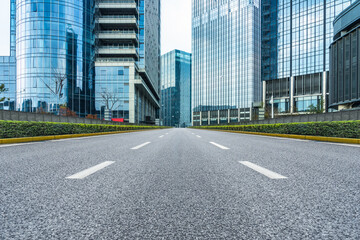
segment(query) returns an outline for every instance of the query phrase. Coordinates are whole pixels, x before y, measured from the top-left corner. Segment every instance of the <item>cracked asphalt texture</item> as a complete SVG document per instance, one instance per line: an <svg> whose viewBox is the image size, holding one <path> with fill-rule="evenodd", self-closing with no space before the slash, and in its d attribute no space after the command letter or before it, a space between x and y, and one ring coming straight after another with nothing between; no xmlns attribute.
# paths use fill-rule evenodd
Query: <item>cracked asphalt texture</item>
<svg viewBox="0 0 360 240"><path fill-rule="evenodd" d="M43 142L22 145L0 146L0 239L360 239L360 147L317 142L188 129L162 130ZM66 177L105 161L115 161L115 163L81 180L66 179ZM249 161L287 177L287 179L273 180L239 163L239 161ZM152 143L137 150L130 149L145 142ZM215 142L231 149L223 150L208 142Z"/></svg>

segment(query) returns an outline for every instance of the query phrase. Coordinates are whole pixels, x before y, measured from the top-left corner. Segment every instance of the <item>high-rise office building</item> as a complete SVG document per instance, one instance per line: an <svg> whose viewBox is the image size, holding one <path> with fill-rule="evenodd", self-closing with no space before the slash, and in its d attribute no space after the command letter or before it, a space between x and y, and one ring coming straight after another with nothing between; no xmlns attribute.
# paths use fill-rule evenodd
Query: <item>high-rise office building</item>
<svg viewBox="0 0 360 240"><path fill-rule="evenodd" d="M164 126L185 127L191 126L191 54L189 53L178 50L174 50L161 56L161 119Z"/></svg>
<svg viewBox="0 0 360 240"><path fill-rule="evenodd" d="M286 114L299 113L309 111L325 111L328 102L329 60L329 49L333 36L333 21L336 15L351 4L352 0L327 0L315 1L293 0L286 1L272 0L262 0L262 64L263 98L266 105L269 106L272 98L274 102L275 113L280 114Z"/></svg>
<svg viewBox="0 0 360 240"><path fill-rule="evenodd" d="M4 84L7 90L0 98L5 97L4 101L0 103L0 109L7 110L15 110L16 92L16 0L10 0L10 56L0 56L0 84Z"/></svg>
<svg viewBox="0 0 360 240"><path fill-rule="evenodd" d="M16 0L16 28L17 32L16 37L17 85L17 110L31 112L48 112L56 114L65 114L70 111L72 115L84 117L93 112L93 102L94 87L93 78L94 38L93 34L94 24L94 0L66 0L60 1L50 0L46 1L40 0Z"/></svg>
<svg viewBox="0 0 360 240"><path fill-rule="evenodd" d="M160 76L160 0L134 0L130 1L120 0L96 0L96 56L95 67L96 71L95 84L96 112L100 118L105 118L106 111L110 118L133 123L154 123L159 114Z"/></svg>
<svg viewBox="0 0 360 240"><path fill-rule="evenodd" d="M251 1L239 0L194 0L192 3L192 50L193 54L192 65L192 99L193 125L202 125L233 122L239 122L243 120L249 120L251 117L251 108L253 103L261 100L261 72L260 68L261 48L261 33L260 29L261 21L260 0Z"/></svg>
<svg viewBox="0 0 360 240"><path fill-rule="evenodd" d="M356 1L335 18L334 23L334 41L331 45L330 50L330 60L329 103L330 107L338 110L360 108L360 1Z"/></svg>

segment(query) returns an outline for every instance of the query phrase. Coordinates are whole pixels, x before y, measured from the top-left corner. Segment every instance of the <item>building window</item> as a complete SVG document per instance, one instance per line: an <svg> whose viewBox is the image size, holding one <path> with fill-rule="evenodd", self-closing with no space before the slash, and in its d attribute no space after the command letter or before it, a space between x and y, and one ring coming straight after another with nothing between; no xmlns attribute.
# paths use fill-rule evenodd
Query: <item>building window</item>
<svg viewBox="0 0 360 240"><path fill-rule="evenodd" d="M31 11L33 12L37 12L37 3L31 3Z"/></svg>

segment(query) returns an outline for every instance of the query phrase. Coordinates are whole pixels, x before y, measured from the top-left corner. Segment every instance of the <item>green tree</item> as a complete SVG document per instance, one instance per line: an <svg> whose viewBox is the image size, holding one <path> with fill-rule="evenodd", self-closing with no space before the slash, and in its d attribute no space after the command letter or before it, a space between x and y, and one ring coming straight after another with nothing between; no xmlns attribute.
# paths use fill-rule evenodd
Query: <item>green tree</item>
<svg viewBox="0 0 360 240"><path fill-rule="evenodd" d="M324 101L322 97L316 106L312 104L308 107L308 111L313 114L323 113L324 111Z"/></svg>
<svg viewBox="0 0 360 240"><path fill-rule="evenodd" d="M4 84L0 84L0 95L2 94L3 93L8 91L8 89L4 87L6 86ZM5 101L6 97L2 97L1 99L1 95L0 97L0 103L4 101Z"/></svg>

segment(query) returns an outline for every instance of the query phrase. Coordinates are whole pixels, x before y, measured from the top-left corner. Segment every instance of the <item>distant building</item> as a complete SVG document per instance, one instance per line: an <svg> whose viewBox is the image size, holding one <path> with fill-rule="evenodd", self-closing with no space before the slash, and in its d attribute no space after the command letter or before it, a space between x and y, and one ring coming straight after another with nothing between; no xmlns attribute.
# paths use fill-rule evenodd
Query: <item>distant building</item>
<svg viewBox="0 0 360 240"><path fill-rule="evenodd" d="M193 125L203 125L236 122L250 120L253 103L261 100L261 32L260 28L261 22L261 8L259 0L250 1L236 0L224 0L220 1L210 0L193 0L192 5L192 100Z"/></svg>
<svg viewBox="0 0 360 240"><path fill-rule="evenodd" d="M331 46L330 51L330 97L329 101L330 107L339 110L356 108L360 108L360 0L351 5L337 16L334 21L334 41Z"/></svg>
<svg viewBox="0 0 360 240"><path fill-rule="evenodd" d="M96 0L96 49L95 72L95 106L98 117L102 119L105 118L105 111L109 112L109 118L132 123L155 123L155 119L159 117L160 101L160 0L148 0L130 1L116 0L112 1L102 0Z"/></svg>
<svg viewBox="0 0 360 240"><path fill-rule="evenodd" d="M11 0L10 3L10 56L0 56L0 84L4 84L8 91L2 94L0 98L5 97L5 101L0 103L0 110L15 110L16 96L16 0Z"/></svg>
<svg viewBox="0 0 360 240"><path fill-rule="evenodd" d="M161 56L161 119L164 126L185 127L191 126L191 54L178 50L174 50Z"/></svg>
<svg viewBox="0 0 360 240"><path fill-rule="evenodd" d="M333 21L340 12L351 4L355 0L307 1L302 1L294 0L284 1L262 0L262 63L263 99L266 106L270 107L271 98L274 97L275 114L291 114L302 113L316 110L319 111L325 111L328 105L329 81L329 49L330 45L333 40Z"/></svg>

